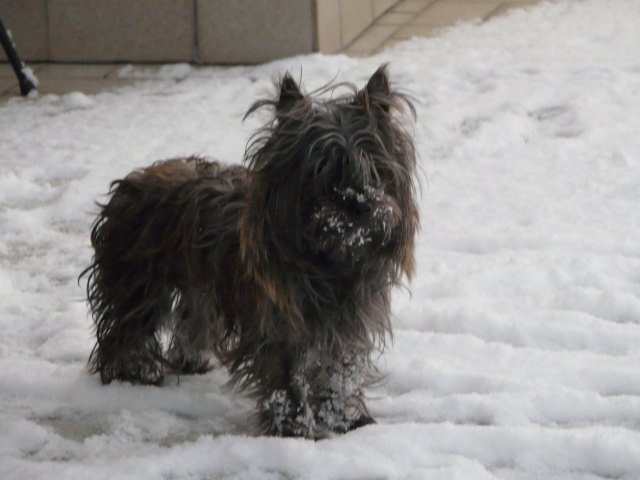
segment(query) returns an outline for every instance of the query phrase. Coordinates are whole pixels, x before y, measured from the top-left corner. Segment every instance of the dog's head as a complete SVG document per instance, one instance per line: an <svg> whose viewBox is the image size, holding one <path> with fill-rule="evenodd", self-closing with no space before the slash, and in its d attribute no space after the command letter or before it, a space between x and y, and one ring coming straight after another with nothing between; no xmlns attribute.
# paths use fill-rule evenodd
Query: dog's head
<svg viewBox="0 0 640 480"><path fill-rule="evenodd" d="M275 100L262 100L253 105L249 113L263 106L273 106L274 117L254 138L247 148L246 158L250 171L247 209L240 225L243 254L249 262L262 263L277 260L285 270L287 263L312 265L335 272L356 273L379 260L390 261L396 276L403 272L410 276L413 269L413 236L418 224L414 182L416 162L412 139L405 127L406 113L415 111L406 97L391 89L385 66L381 66L371 77L362 90L351 87L351 93L322 101L304 94L288 73L279 80L279 94ZM335 88L323 90L335 94Z"/></svg>

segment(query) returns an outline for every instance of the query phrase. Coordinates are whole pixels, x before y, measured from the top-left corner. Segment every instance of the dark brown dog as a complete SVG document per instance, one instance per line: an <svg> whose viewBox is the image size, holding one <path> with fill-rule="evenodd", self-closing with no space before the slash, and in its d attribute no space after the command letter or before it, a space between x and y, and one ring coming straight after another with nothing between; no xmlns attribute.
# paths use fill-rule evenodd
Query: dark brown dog
<svg viewBox="0 0 640 480"><path fill-rule="evenodd" d="M364 404L363 388L377 374L369 356L390 331L390 289L414 271L414 235L419 222L414 189L415 153L413 143L402 122L404 109L414 110L405 97L390 89L384 65L374 73L364 89L322 103L304 95L289 74L280 79L278 99L256 102L249 111L272 106L274 119L255 135L246 152L246 167L225 165L196 158L177 159L154 164L113 183L108 203L102 206L90 236L96 253L88 270L87 296L95 320L97 341L90 359L91 371L100 373L103 384L115 379L148 384L161 384L165 372L198 373L208 370L207 352L212 352L231 372L232 382L255 396L262 430L268 434L317 438L373 422ZM170 344L164 349L159 335L164 328L172 334Z"/></svg>

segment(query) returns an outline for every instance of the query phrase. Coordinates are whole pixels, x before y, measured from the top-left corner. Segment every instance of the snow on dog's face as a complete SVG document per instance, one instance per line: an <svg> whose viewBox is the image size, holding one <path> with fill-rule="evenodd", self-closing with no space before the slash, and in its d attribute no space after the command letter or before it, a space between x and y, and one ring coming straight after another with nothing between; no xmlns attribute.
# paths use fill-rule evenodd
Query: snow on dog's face
<svg viewBox="0 0 640 480"><path fill-rule="evenodd" d="M308 231L313 240L310 244L312 251L323 258L339 263L366 260L367 254L371 254L384 247L392 240L392 235L401 219L401 213L397 202L380 188L368 186L357 190L353 187L336 187L327 195L322 197L314 204Z"/></svg>
<svg viewBox="0 0 640 480"><path fill-rule="evenodd" d="M257 102L249 112L265 105L275 106L274 119L258 135L250 145L247 154L254 184L251 190L260 197L252 200L263 206L262 219L255 218L272 236L275 249L302 255L319 264L350 269L378 255L395 261L409 274L413 263L406 258L418 222L414 198L413 174L415 169L415 155L412 139L403 126L404 109L414 110L406 97L390 89L385 66L376 71L361 91L349 85L350 93L322 101L303 94L294 80L287 74L280 80L278 100ZM341 85L323 89L334 92Z"/></svg>

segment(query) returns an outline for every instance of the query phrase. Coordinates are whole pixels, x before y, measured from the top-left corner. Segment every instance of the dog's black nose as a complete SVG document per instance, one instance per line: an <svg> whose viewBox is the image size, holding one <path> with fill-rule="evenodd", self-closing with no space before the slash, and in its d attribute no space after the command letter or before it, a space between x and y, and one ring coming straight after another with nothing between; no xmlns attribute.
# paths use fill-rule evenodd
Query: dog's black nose
<svg viewBox="0 0 640 480"><path fill-rule="evenodd" d="M360 217L370 215L372 211L371 205L368 202L364 201L361 202L356 199L351 205L351 209L355 215Z"/></svg>

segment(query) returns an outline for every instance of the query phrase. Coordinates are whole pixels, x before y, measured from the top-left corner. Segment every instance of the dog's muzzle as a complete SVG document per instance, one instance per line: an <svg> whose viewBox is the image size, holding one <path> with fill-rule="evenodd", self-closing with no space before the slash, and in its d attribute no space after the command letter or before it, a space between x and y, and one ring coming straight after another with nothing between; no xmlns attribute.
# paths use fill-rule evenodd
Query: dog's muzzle
<svg viewBox="0 0 640 480"><path fill-rule="evenodd" d="M323 197L315 204L311 216L311 243L313 252L336 262L355 262L379 251L391 241L394 231L400 220L400 208L393 198L380 189L369 187L360 188L348 187L335 188L329 195Z"/></svg>

